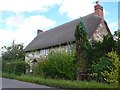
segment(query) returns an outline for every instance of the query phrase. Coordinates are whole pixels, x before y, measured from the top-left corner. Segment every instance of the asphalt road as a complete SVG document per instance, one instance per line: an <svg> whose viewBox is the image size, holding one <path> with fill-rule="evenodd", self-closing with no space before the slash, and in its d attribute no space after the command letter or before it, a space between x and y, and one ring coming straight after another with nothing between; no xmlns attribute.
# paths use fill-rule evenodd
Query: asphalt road
<svg viewBox="0 0 120 90"><path fill-rule="evenodd" d="M29 83L21 81L10 79L2 78L2 88L37 88L41 89L40 88L44 89L45 88L49 90L50 89L59 90L51 87L50 87L42 85L32 84L34 83ZM1 77L0 79L1 81ZM5 89L3 89L3 90L4 90Z"/></svg>

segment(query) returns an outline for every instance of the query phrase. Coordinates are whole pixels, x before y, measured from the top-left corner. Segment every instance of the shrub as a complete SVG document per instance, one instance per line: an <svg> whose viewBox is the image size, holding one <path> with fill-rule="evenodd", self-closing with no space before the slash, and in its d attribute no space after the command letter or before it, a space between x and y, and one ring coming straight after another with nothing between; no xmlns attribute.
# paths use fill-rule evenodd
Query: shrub
<svg viewBox="0 0 120 90"><path fill-rule="evenodd" d="M108 67L110 71L110 72L107 70L106 70L102 73L104 77L105 76L105 78L104 78L106 82L107 81L109 83L118 83L118 78L119 78L118 74L119 76L119 71L120 63L117 53L112 51L113 52L109 52L108 54L108 58L109 56L110 60L112 63L114 67L108 66Z"/></svg>
<svg viewBox="0 0 120 90"><path fill-rule="evenodd" d="M113 66L111 61L110 61L108 57L101 57L98 63L97 64L93 64L92 67L92 72L93 74L92 75L94 80L96 80L100 82L106 81L104 79L104 77L102 73L102 72L106 71L110 71L109 68L111 68Z"/></svg>
<svg viewBox="0 0 120 90"><path fill-rule="evenodd" d="M18 61L14 62L4 62L3 65L3 72L9 73L12 74L20 75L25 73L25 72L27 68L28 70L29 66L26 62L22 61Z"/></svg>
<svg viewBox="0 0 120 90"><path fill-rule="evenodd" d="M47 61L41 61L32 66L33 74L35 76L44 76L44 74L43 69L46 62Z"/></svg>
<svg viewBox="0 0 120 90"><path fill-rule="evenodd" d="M74 68L75 70L74 59L74 55L73 53L69 53L57 51L54 51L50 52L46 58L47 59L43 61L38 63L38 65L37 63L35 67L34 65L34 69L33 72L40 75L45 75L43 76L57 79L75 79L75 75Z"/></svg>

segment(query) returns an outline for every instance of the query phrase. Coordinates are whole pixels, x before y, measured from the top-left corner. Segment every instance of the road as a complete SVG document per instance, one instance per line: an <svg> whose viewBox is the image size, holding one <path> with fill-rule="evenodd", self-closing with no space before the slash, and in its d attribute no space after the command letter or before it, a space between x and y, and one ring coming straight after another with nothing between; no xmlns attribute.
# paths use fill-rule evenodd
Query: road
<svg viewBox="0 0 120 90"><path fill-rule="evenodd" d="M50 87L42 85L32 84L34 83L29 83L21 81L15 80L10 79L2 78L2 88L38 88L40 88L38 89L43 88L41 89L46 88L49 90L49 89L53 90L51 89L57 90L59 90L51 87ZM0 79L1 81L1 77ZM3 89L3 90L4 90L5 89Z"/></svg>

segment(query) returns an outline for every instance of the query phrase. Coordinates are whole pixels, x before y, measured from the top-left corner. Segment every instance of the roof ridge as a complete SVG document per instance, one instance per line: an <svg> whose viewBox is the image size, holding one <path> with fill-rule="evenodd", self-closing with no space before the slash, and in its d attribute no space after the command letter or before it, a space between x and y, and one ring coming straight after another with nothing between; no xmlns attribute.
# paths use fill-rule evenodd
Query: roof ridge
<svg viewBox="0 0 120 90"><path fill-rule="evenodd" d="M42 32L33 39L24 50L27 51L35 50L40 49L48 48L49 47L58 45L59 43L61 44L69 42L75 41L74 33L75 29L75 25L77 25L80 21L79 19L81 18L77 18L77 19L72 20L61 25L53 28L46 31ZM94 30L96 30L96 29L100 23L101 20L100 17L96 16L94 13L90 13L92 14L89 14L85 16L82 17L85 24L87 33L88 33L88 34L89 39L91 35Z"/></svg>
<svg viewBox="0 0 120 90"><path fill-rule="evenodd" d="M45 33L45 32L49 32L51 29L51 31L55 29L56 28L63 26L66 24L71 23L74 21L79 19L82 18L92 15L97 16L99 18L101 18L93 13L90 14L89 14L85 16L78 18L75 19L68 22L64 23L60 25L47 30L40 33L39 35ZM38 36L37 34L36 38Z"/></svg>

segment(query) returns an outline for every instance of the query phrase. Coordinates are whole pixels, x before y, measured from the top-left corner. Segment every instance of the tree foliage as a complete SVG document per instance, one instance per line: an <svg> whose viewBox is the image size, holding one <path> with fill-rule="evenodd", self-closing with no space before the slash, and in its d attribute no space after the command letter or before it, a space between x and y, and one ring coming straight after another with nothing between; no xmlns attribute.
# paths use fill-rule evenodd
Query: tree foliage
<svg viewBox="0 0 120 90"><path fill-rule="evenodd" d="M5 61L1 64L3 64L2 67L3 65L2 70L2 71L6 73L19 75L24 74L25 74L26 70L30 68L29 64L25 63L27 62L22 61L18 61L6 62Z"/></svg>
<svg viewBox="0 0 120 90"><path fill-rule="evenodd" d="M92 69L92 73L96 74L96 76L92 75L92 78L94 78L94 80L101 82L105 82L104 77L101 72L106 71L110 72L109 68L112 68L113 67L112 63L109 59L108 57L102 57L98 60L97 64L95 63L93 63L91 69Z"/></svg>
<svg viewBox="0 0 120 90"><path fill-rule="evenodd" d="M15 44L15 42L13 41L11 46L5 46L1 48L5 50L2 52L2 60L12 61L20 59L20 60L24 60L25 53L23 49L23 45L21 44Z"/></svg>
<svg viewBox="0 0 120 90"><path fill-rule="evenodd" d="M117 31L115 31L114 36L115 38L116 36L115 40L116 38L116 51L118 55L119 59L120 62L120 30ZM118 85L120 88L120 68L119 66L119 71L118 78L119 76L118 81Z"/></svg>
<svg viewBox="0 0 120 90"><path fill-rule="evenodd" d="M82 20L81 18L80 22L76 27L74 35L75 35L76 41L76 56L77 54L76 63L76 67L77 65L76 70L77 76L77 80L82 80L83 79L81 75L87 73L87 69L86 69L88 64L86 63L88 63L87 58L87 52L89 48L89 44L88 37L86 31L86 29Z"/></svg>
<svg viewBox="0 0 120 90"><path fill-rule="evenodd" d="M118 57L117 53L112 51L113 52L110 52L107 54L110 59L110 60L112 63L113 67L110 66L112 65L109 65L107 66L109 70L104 70L102 73L103 77L104 76L106 77L104 79L109 83L118 83L119 73L120 62Z"/></svg>
<svg viewBox="0 0 120 90"><path fill-rule="evenodd" d="M115 62L119 63L120 59L120 35L119 31L117 32L115 32L114 36L113 36L109 34L106 37L105 35L102 42L97 42L93 41L91 45L92 47L91 49L92 53L90 53L92 57L91 56L92 62L92 73L97 73L97 74L96 78L103 82L104 81L111 83L115 82L113 83L119 82L119 85L117 86L120 86L120 66L119 66L116 68ZM117 58L116 56L117 54Z"/></svg>
<svg viewBox="0 0 120 90"><path fill-rule="evenodd" d="M102 42L92 41L91 48L90 47L91 50L89 51L93 52L88 54L92 57L89 58L93 60L91 61L95 63L99 62L100 59L98 59L102 57L106 57L106 55L107 53L113 51L111 50L115 51L115 42L112 35L109 34L103 37L103 41Z"/></svg>

